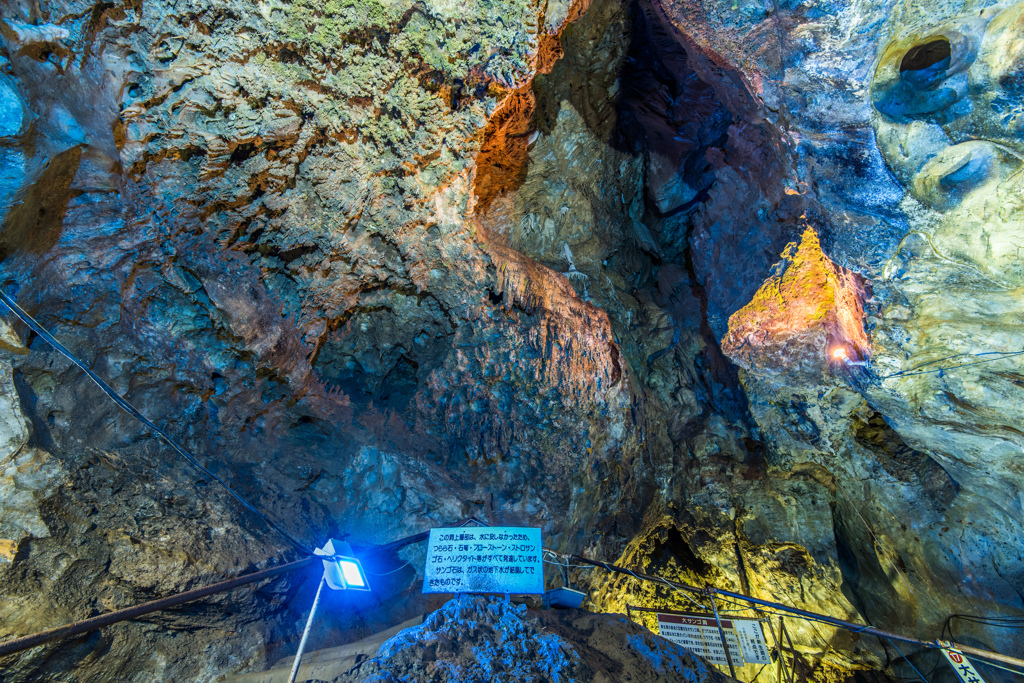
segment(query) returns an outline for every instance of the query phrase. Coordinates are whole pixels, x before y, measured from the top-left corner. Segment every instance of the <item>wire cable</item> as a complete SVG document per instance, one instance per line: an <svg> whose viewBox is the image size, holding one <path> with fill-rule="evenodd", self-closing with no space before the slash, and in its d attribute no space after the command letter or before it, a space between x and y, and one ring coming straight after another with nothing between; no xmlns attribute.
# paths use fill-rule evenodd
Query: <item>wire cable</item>
<svg viewBox="0 0 1024 683"><path fill-rule="evenodd" d="M1015 355L1021 352L996 352L986 352L974 353L966 352L949 355L928 361L917 365L904 371L900 371L883 377L884 378L899 376L907 373L911 373L925 367L956 358L967 357L978 357L988 355Z"/></svg>
<svg viewBox="0 0 1024 683"><path fill-rule="evenodd" d="M951 370L983 364L1017 356L1024 355L1024 351L1016 352L986 352L975 354L958 354L958 356L966 356L979 357L985 355L997 355L997 357L974 362L942 367L934 370L918 371L914 368L907 370L879 377L879 379L885 379L937 373L941 373L947 370ZM939 361L933 361L917 367L923 367Z"/></svg>
<svg viewBox="0 0 1024 683"><path fill-rule="evenodd" d="M218 483L243 507L257 516L287 542L306 555L314 555L313 550L285 531L281 526L235 491L226 481L201 464L196 457L151 421L88 367L0 288L0 301L17 317L47 343L85 373L116 405L150 429L153 433L164 441L179 455L201 472ZM642 576L626 568L614 567L603 561L580 558L593 563L589 566L568 564L572 556L545 549L550 555L566 559L565 567L586 568L600 567L615 573L624 573L640 581L650 581L661 584L673 591L681 592L684 597L702 609L707 609L679 586L661 577L646 575ZM950 623L953 618L999 627L1012 628L1023 628L1024 619L1008 617L980 617L973 615L951 615L947 619L942 632L948 627L952 636ZM974 356L997 354L998 358L936 370L954 369L1019 355L1024 355L1024 351L1008 353L988 352ZM796 615L806 620L833 626L838 624L805 613ZM459 526L475 523L480 526L490 526L486 523L472 517L462 521ZM868 630L877 631L872 627L850 628L851 625L843 625L849 631L856 633ZM785 612L769 607L766 612L793 617L793 612ZM374 576L384 576L397 572L412 563L408 561L395 570ZM985 661L987 665L1020 674L1020 672ZM925 683L926 679L908 659L900 653ZM904 376L911 374L925 374L934 370L918 373L897 373L887 377ZM714 590L722 599L729 597L721 591ZM892 645L900 652L891 639L887 638ZM321 559L334 559L332 555ZM936 361L917 367L924 367Z"/></svg>
<svg viewBox="0 0 1024 683"><path fill-rule="evenodd" d="M364 568L364 573L370 576L381 577L390 575L395 573L399 571L412 564L412 560L407 560L407 561L395 569L387 572L381 573L375 573L367 571Z"/></svg>
<svg viewBox="0 0 1024 683"><path fill-rule="evenodd" d="M596 569L596 567L589 565L584 565L565 563L544 559L543 561L546 563L561 567L581 569L589 570Z"/></svg>
<svg viewBox="0 0 1024 683"><path fill-rule="evenodd" d="M928 683L927 679L925 678L917 668L891 639L887 638L886 640L895 648L905 662L907 662L924 683Z"/></svg>
<svg viewBox="0 0 1024 683"><path fill-rule="evenodd" d="M589 560L589 558L583 558L593 563L593 566L597 566L614 573L625 573L640 581L648 581L662 584L674 591L679 591L679 587L661 577L648 575L642 576L625 567L614 567L607 563L600 560ZM704 610L708 608L685 592L681 594L692 603ZM571 556L548 550L552 555L565 557L567 560L571 560Z"/></svg>
<svg viewBox="0 0 1024 683"><path fill-rule="evenodd" d="M238 503L261 519L273 530L290 544L306 555L312 555L313 551L286 531L277 523L231 488L224 480L202 465L195 456L158 427L119 394L49 333L45 328L24 310L0 288L0 301L17 317L47 343L78 367L112 400L123 410L142 423L163 440L178 454L203 473L221 485Z"/></svg>

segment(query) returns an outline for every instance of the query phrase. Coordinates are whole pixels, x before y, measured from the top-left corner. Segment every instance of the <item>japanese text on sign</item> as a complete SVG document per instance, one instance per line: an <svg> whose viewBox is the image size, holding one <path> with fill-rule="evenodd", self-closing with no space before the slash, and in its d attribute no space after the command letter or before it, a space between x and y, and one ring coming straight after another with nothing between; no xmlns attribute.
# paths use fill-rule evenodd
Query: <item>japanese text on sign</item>
<svg viewBox="0 0 1024 683"><path fill-rule="evenodd" d="M943 653L963 683L984 683L984 681L967 658L960 651L947 647L942 648Z"/></svg>
<svg viewBox="0 0 1024 683"><path fill-rule="evenodd" d="M713 615L680 615L659 613L657 616L660 635L715 664L724 665L728 664L716 620ZM769 654L760 624L756 619L723 619L721 623L729 649L734 664L766 664L770 662Z"/></svg>
<svg viewBox="0 0 1024 683"><path fill-rule="evenodd" d="M447 528L431 529L429 538L423 587L423 593L498 593L539 594L544 593L541 533L539 528L499 527L481 527L477 528Z"/></svg>

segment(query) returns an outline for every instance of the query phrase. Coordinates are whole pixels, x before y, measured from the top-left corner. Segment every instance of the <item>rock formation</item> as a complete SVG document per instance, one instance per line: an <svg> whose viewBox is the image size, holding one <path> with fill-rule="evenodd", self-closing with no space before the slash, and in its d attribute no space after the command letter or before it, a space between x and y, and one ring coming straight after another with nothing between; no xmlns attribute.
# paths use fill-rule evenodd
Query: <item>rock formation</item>
<svg viewBox="0 0 1024 683"><path fill-rule="evenodd" d="M421 0L151 0L116 3L21 0L0 7L0 284L70 350L210 469L309 546L334 536L363 549L467 517L543 528L547 545L693 583L707 583L927 639L946 637L1010 653L1022 650L1020 630L950 615L1022 616L1021 309L1021 5L923 0L758 2L753 0ZM9 315L0 348L0 638L14 637L297 558L296 551L118 407L62 356ZM260 668L293 653L318 577L298 574L1 660L5 680L202 680ZM942 665L935 652L910 651L819 624L790 621L798 673L822 681L909 676ZM315 630L316 648L345 643L436 606L418 593L422 549L405 549L372 597L340 601ZM597 571L575 570L596 612L690 605L667 588Z"/></svg>
<svg viewBox="0 0 1024 683"><path fill-rule="evenodd" d="M407 629L383 644L374 657L354 667L349 674L336 679L335 683L411 681L446 681L471 683L534 681L655 682L684 680L695 683L713 683L729 679L677 645L655 636L620 615L598 615L569 610L528 614L525 605L514 606L501 600L460 596L431 614L423 625Z"/></svg>

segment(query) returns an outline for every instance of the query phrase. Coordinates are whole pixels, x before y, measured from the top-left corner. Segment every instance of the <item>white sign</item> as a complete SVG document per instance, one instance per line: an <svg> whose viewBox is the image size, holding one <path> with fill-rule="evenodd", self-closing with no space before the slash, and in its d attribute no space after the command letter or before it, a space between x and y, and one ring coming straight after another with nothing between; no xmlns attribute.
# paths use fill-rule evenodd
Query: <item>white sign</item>
<svg viewBox="0 0 1024 683"><path fill-rule="evenodd" d="M499 527L478 527L474 528L438 528L430 529L422 593L495 593L544 594L541 532L539 528Z"/></svg>
<svg viewBox="0 0 1024 683"><path fill-rule="evenodd" d="M984 681L963 653L950 647L943 647L942 651L946 658L954 669L961 680L965 683L984 683Z"/></svg>
<svg viewBox="0 0 1024 683"><path fill-rule="evenodd" d="M669 640L715 664L728 665L717 622L713 615L682 615L657 613L659 634ZM770 657L759 621L752 619L722 619L721 623L734 665L770 663Z"/></svg>
<svg viewBox="0 0 1024 683"><path fill-rule="evenodd" d="M738 619L731 619L733 627L737 634L743 654L744 661L748 664L767 664L771 662L770 655L760 622L755 619Z"/></svg>

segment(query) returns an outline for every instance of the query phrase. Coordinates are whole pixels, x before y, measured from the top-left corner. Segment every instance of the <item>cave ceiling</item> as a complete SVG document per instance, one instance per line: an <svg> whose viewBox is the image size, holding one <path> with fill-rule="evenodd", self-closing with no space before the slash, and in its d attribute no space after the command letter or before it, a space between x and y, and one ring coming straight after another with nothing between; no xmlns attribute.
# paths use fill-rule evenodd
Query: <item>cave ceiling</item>
<svg viewBox="0 0 1024 683"><path fill-rule="evenodd" d="M546 544L699 585L707 583L929 640L942 636L1009 653L1024 651L1019 630L949 618L954 613L1019 618L1024 612L1024 419L1024 3L912 0L366 0L11 0L0 7L0 277L4 290L127 400L294 536L313 546L332 536L366 548L468 517L543 528ZM21 635L297 558L296 551L116 405L44 340L8 315L0 340L0 638ZM298 576L0 661L6 681L202 680L267 666L294 649L315 584ZM936 652L901 655L884 643L816 623L789 624L804 676L821 682L906 677L937 664ZM425 611L411 548L376 597L345 604L358 617L326 616L316 636L323 647L345 643ZM681 595L615 575L577 572L595 611L624 611L628 605L687 608Z"/></svg>

